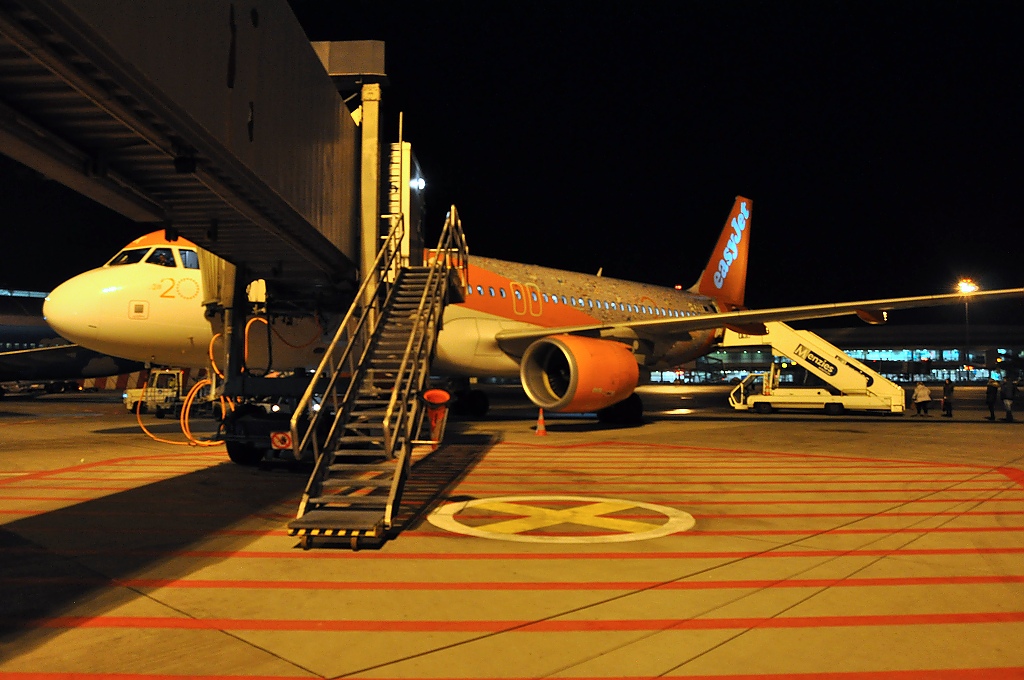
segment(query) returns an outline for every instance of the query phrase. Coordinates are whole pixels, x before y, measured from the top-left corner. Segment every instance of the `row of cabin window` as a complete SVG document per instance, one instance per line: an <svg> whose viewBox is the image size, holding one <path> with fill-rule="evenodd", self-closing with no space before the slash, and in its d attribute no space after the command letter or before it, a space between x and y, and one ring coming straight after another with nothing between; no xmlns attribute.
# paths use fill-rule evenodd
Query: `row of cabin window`
<svg viewBox="0 0 1024 680"><path fill-rule="evenodd" d="M597 301L587 298L568 297L564 295L541 293L540 296L543 301L555 304L567 304L578 307L587 307L591 309L619 310L638 313L645 313L661 316L678 317L696 315L697 312L684 311L667 309L629 303L620 303L605 301ZM517 300L523 300L522 291L513 289L513 293ZM503 300L508 296L504 288L498 288L497 292ZM533 302L538 302L538 291L529 291ZM484 296L484 289L482 285L476 285L476 294ZM491 297L496 297L496 291L494 287L488 287L487 291ZM467 293L474 294L473 286L467 286ZM705 306L704 311L712 311Z"/></svg>
<svg viewBox="0 0 1024 680"><path fill-rule="evenodd" d="M0 343L0 346L7 350L30 349L36 348L40 346L36 343L28 342L24 343L18 342L7 342L5 343Z"/></svg>

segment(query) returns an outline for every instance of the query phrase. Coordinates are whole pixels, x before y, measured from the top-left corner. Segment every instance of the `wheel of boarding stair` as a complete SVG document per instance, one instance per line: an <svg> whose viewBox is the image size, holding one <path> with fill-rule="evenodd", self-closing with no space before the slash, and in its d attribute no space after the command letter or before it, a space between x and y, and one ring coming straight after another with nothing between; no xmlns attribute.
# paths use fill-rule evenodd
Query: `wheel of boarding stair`
<svg viewBox="0 0 1024 680"><path fill-rule="evenodd" d="M757 402L754 406L754 412L761 414L769 414L773 412L773 408L771 404L766 402Z"/></svg>

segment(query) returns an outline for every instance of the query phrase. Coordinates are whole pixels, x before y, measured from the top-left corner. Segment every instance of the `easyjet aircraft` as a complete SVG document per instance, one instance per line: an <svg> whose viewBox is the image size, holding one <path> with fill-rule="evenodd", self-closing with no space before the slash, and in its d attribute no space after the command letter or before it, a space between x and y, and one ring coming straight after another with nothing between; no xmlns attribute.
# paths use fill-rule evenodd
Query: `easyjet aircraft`
<svg viewBox="0 0 1024 680"><path fill-rule="evenodd" d="M639 417L641 406L634 392L642 370L673 367L711 351L725 326L756 334L764 322L856 314L869 323L881 323L887 310L958 303L965 297L952 294L752 310L744 309L744 299L752 201L738 196L704 272L690 290L679 290L474 256L470 261L465 301L447 305L431 373L456 377L485 376L520 377L529 398L540 407L559 412L597 412L628 419ZM197 247L184 239L168 242L160 231L133 241L105 265L69 280L51 293L44 306L47 321L64 337L98 351L157 364L198 367L208 365L213 339L221 332L219 315L206 316ZM309 318L267 327L266 333L254 333L247 365L264 367L269 352L277 366L314 366L330 335L328 325ZM1024 288L971 293L971 301L1023 295Z"/></svg>

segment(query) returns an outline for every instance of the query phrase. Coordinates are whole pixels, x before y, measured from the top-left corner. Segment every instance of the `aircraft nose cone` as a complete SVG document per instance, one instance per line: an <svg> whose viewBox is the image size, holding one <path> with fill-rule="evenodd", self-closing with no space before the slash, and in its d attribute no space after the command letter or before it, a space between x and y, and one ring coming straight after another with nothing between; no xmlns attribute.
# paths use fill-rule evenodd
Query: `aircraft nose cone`
<svg viewBox="0 0 1024 680"><path fill-rule="evenodd" d="M66 339L84 345L97 330L95 315L87 317L86 313L91 301L84 287L81 275L65 282L53 290L43 301L43 317L53 330Z"/></svg>

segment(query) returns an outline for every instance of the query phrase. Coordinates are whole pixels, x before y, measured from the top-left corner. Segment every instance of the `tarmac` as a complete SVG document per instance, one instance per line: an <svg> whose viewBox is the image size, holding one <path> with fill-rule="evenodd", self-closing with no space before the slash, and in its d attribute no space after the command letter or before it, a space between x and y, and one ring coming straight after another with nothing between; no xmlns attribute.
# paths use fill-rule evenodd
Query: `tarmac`
<svg viewBox="0 0 1024 680"><path fill-rule="evenodd" d="M345 544L303 551L285 529L306 481L307 467L242 468L229 463L222 447L174 446L145 437L114 394L48 395L0 402L0 680L224 678L762 678L909 679L1024 678L1024 452L1021 423L988 422L977 390L959 389L954 417L897 415L747 414L730 411L723 388L645 387L648 421L640 427L608 428L592 418L545 415L546 436L537 435L537 413L510 388L493 388L491 419L450 422L445 445L423 453L413 470L397 529L379 549L351 550ZM182 439L173 422L146 418L144 423L164 439Z"/></svg>

